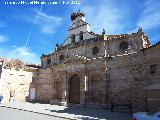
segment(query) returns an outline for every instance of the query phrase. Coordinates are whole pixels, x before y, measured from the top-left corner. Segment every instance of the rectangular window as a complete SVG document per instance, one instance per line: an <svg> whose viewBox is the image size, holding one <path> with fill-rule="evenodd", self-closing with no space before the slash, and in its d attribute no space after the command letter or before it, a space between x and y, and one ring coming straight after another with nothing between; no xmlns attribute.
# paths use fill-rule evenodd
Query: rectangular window
<svg viewBox="0 0 160 120"><path fill-rule="evenodd" d="M26 76L24 75L18 75L21 76Z"/></svg>
<svg viewBox="0 0 160 120"><path fill-rule="evenodd" d="M158 73L158 69L157 64L152 65L150 66L151 74L157 74Z"/></svg>

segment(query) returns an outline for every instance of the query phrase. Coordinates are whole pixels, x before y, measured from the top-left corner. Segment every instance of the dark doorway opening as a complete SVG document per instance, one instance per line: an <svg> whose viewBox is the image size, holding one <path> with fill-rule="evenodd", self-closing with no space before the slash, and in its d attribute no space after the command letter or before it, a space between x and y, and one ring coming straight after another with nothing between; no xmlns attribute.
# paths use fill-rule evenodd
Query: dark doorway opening
<svg viewBox="0 0 160 120"><path fill-rule="evenodd" d="M78 104L80 104L80 79L78 75L76 74L72 76L69 80L69 103Z"/></svg>

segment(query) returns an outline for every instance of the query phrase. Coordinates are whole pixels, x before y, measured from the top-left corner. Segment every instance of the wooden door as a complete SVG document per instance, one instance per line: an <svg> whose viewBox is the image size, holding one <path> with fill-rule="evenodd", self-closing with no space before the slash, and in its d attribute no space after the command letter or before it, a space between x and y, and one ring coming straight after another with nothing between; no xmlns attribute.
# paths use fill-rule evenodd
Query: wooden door
<svg viewBox="0 0 160 120"><path fill-rule="evenodd" d="M80 79L78 75L74 75L70 78L69 83L70 81L69 86L69 103L78 104L80 104Z"/></svg>

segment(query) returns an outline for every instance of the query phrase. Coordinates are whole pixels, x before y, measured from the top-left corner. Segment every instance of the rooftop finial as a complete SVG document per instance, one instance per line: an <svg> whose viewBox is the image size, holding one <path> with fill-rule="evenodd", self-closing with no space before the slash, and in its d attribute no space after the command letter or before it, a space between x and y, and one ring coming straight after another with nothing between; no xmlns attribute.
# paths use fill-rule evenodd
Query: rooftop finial
<svg viewBox="0 0 160 120"><path fill-rule="evenodd" d="M102 35L106 34L105 33L105 29L103 27Z"/></svg>
<svg viewBox="0 0 160 120"><path fill-rule="evenodd" d="M56 45L55 51L57 51L59 46L58 42Z"/></svg>
<svg viewBox="0 0 160 120"><path fill-rule="evenodd" d="M141 27L140 26L138 29L138 33L144 32L143 31Z"/></svg>

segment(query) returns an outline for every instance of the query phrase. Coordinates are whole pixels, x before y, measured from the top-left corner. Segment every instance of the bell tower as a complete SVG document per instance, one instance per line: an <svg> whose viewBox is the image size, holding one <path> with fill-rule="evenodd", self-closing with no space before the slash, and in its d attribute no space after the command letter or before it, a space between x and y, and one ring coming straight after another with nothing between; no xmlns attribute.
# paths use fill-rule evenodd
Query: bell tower
<svg viewBox="0 0 160 120"><path fill-rule="evenodd" d="M68 31L69 33L68 37L64 43L63 45L71 44L79 41L89 39L94 37L96 37L89 32L91 32L90 27L90 26L85 20L85 13L84 13L79 10L80 11L75 12L71 14L71 18L72 24Z"/></svg>
<svg viewBox="0 0 160 120"><path fill-rule="evenodd" d="M71 17L72 25L69 29L69 31L70 33L79 34L79 32L90 32L90 26L87 22L86 24L85 17L85 13L84 13L79 10L78 12L74 13L71 14Z"/></svg>

